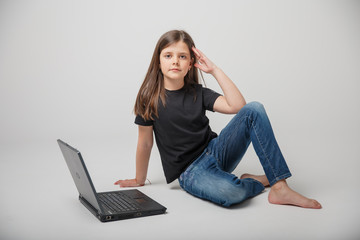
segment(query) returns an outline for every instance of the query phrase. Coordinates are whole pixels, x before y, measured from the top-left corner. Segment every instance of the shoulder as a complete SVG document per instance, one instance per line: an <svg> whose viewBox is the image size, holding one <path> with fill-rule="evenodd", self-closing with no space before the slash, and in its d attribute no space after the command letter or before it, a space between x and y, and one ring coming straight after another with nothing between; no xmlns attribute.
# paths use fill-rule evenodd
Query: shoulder
<svg viewBox="0 0 360 240"><path fill-rule="evenodd" d="M203 87L201 84L190 84L184 87L185 91L195 90L197 91L201 91Z"/></svg>
<svg viewBox="0 0 360 240"><path fill-rule="evenodd" d="M208 89L201 84L194 84L189 87L189 88L194 90L198 93L202 93L202 92L207 90Z"/></svg>
<svg viewBox="0 0 360 240"><path fill-rule="evenodd" d="M213 101L218 97L222 95L217 92L200 84L195 84L194 83L193 88L198 96L200 94L203 98L207 99L210 98L212 102Z"/></svg>
<svg viewBox="0 0 360 240"><path fill-rule="evenodd" d="M207 87L202 85L203 84L194 84L193 87L197 90L204 92L211 92L211 93L215 92L215 91Z"/></svg>
<svg viewBox="0 0 360 240"><path fill-rule="evenodd" d="M201 86L202 88L202 90L201 90L203 94L203 95L210 96L215 96L217 97L221 95L222 94L220 94L217 92L209 88Z"/></svg>

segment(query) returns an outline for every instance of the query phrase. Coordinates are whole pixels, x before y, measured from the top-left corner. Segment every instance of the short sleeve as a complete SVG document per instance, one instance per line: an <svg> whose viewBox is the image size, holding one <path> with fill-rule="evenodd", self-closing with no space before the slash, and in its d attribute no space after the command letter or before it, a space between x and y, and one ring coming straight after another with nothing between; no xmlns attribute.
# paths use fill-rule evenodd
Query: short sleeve
<svg viewBox="0 0 360 240"><path fill-rule="evenodd" d="M137 115L134 122L135 122L135 124L143 126L152 126L154 124L153 120L146 120L142 117L139 115Z"/></svg>
<svg viewBox="0 0 360 240"><path fill-rule="evenodd" d="M208 88L204 88L202 89L203 99L203 104L206 110L213 111L214 111L213 108L215 102L218 97L222 95Z"/></svg>

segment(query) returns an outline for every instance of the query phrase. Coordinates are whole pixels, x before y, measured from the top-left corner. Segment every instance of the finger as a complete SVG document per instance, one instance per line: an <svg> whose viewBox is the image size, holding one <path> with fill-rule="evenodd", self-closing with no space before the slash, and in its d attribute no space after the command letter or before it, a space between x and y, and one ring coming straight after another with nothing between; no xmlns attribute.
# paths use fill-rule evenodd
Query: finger
<svg viewBox="0 0 360 240"><path fill-rule="evenodd" d="M137 187L142 186L144 185L140 185L136 183L130 182L125 182L121 184L120 185L121 188L128 187Z"/></svg>
<svg viewBox="0 0 360 240"><path fill-rule="evenodd" d="M202 71L206 72L205 71L205 70L204 66L201 65L197 63L195 63L194 66Z"/></svg>
<svg viewBox="0 0 360 240"><path fill-rule="evenodd" d="M206 57L205 56L201 50L197 48L195 48L196 55L200 58Z"/></svg>
<svg viewBox="0 0 360 240"><path fill-rule="evenodd" d="M202 59L198 59L198 61L196 63L197 65L202 66L207 66L207 59L201 58Z"/></svg>
<svg viewBox="0 0 360 240"><path fill-rule="evenodd" d="M121 185L129 181L128 179L124 180L119 180L114 183L114 185Z"/></svg>
<svg viewBox="0 0 360 240"><path fill-rule="evenodd" d="M119 181L118 185L120 185L118 186L122 188L123 187L129 187L131 185L129 181L125 180L121 181Z"/></svg>
<svg viewBox="0 0 360 240"><path fill-rule="evenodd" d="M119 180L115 182L114 185L119 185L120 184L122 180Z"/></svg>
<svg viewBox="0 0 360 240"><path fill-rule="evenodd" d="M197 55L199 55L198 51L196 50L198 49L193 46L192 48L193 52Z"/></svg>
<svg viewBox="0 0 360 240"><path fill-rule="evenodd" d="M201 56L198 51L199 50L194 47L192 47L192 49L195 54L197 58L201 58Z"/></svg>
<svg viewBox="0 0 360 240"><path fill-rule="evenodd" d="M201 50L197 49L195 50L199 53L198 54L204 57L207 57L205 55Z"/></svg>

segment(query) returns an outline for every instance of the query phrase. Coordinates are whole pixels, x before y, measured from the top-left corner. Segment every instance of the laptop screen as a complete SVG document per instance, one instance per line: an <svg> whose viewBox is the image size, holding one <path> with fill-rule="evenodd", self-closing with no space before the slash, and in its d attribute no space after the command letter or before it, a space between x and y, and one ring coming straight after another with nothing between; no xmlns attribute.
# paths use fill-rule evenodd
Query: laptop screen
<svg viewBox="0 0 360 240"><path fill-rule="evenodd" d="M101 209L98 203L96 195L96 191L94 187L89 174L87 170L83 160L80 152L74 148L62 141L58 139L58 143L65 159L68 167L71 173L73 179L80 195L88 201L92 206L101 211Z"/></svg>

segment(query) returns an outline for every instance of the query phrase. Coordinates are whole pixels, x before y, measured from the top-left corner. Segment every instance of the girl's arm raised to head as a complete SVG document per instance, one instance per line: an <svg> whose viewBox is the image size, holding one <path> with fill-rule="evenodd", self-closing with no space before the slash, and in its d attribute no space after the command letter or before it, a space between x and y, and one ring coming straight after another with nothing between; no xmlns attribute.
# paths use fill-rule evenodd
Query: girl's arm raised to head
<svg viewBox="0 0 360 240"><path fill-rule="evenodd" d="M116 185L120 185L120 187L136 187L145 185L147 174L149 161L152 148L153 144L153 126L139 126L138 131L138 140L136 154L136 178L134 179L120 180L114 183Z"/></svg>
<svg viewBox="0 0 360 240"><path fill-rule="evenodd" d="M214 111L227 114L236 114L245 104L246 106L246 102L243 96L237 87L226 75L221 69L217 68L214 71L213 75L218 82L222 90L223 90L224 96L222 96L218 97L213 106Z"/></svg>
<svg viewBox="0 0 360 240"><path fill-rule="evenodd" d="M205 72L210 74L214 76L221 88L225 96L218 97L214 104L214 111L222 113L230 114L234 114L238 112L246 103L245 99L239 90L229 77L219 68L206 57L200 50L193 47L193 52L194 52L198 62L194 64L194 66Z"/></svg>

